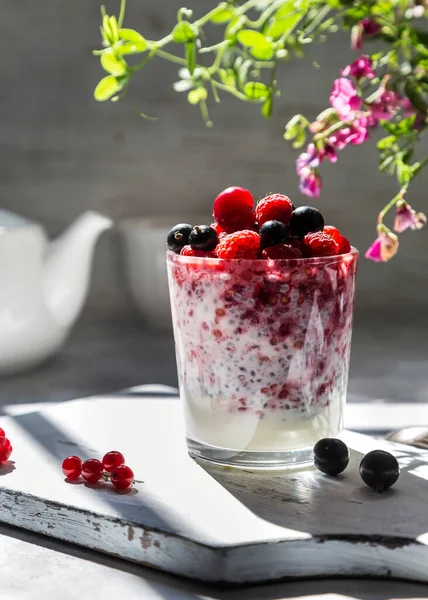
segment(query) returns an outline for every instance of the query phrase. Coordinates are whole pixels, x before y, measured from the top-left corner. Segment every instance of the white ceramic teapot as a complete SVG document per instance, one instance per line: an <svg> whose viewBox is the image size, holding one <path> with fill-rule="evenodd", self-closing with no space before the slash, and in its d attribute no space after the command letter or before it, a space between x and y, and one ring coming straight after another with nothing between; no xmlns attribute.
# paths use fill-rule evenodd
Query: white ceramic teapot
<svg viewBox="0 0 428 600"><path fill-rule="evenodd" d="M9 212L0 210L0 375L12 374L28 369L42 362L58 350L78 316L84 302L88 288L94 247L99 235L114 224L109 218L94 212L85 212L55 241L49 242L41 226Z"/></svg>

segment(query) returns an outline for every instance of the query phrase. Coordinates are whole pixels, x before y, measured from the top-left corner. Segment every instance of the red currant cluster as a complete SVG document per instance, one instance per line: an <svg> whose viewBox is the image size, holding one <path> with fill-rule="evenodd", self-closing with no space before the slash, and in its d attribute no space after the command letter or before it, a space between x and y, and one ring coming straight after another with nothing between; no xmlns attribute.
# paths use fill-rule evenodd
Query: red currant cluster
<svg viewBox="0 0 428 600"><path fill-rule="evenodd" d="M4 429L0 427L0 464L7 462L12 452L12 446L10 440L6 437Z"/></svg>
<svg viewBox="0 0 428 600"><path fill-rule="evenodd" d="M115 451L109 451L104 456L102 460L91 458L83 462L81 458L77 456L71 456L67 457L63 460L62 467L63 472L67 479L71 481L76 481L81 475L87 483L93 484L97 483L101 478L105 481L110 481L117 490L125 490L131 487L134 481L134 472L125 463L125 459L122 453Z"/></svg>

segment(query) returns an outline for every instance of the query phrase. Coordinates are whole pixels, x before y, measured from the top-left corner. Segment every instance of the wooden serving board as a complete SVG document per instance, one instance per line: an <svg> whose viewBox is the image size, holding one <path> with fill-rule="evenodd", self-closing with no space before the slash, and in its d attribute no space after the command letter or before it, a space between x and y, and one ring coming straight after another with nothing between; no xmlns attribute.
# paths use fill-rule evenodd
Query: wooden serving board
<svg viewBox="0 0 428 600"><path fill-rule="evenodd" d="M328 478L312 468L277 472L237 470L197 463L189 457L185 448L179 401L173 396L116 395L79 400L0 418L14 446L13 462L0 469L0 520L18 526L173 573L210 582L241 584L286 578L334 575L397 577L428 582L428 453L404 446L395 445L356 433L346 433L345 438L352 449L352 460L346 472L338 478ZM132 492L119 494L108 484L88 485L84 483L66 484L61 469L61 459L70 454L100 458L109 449L120 449L135 472L137 482ZM380 447L389 449L401 461L402 473L395 488L381 496L363 485L357 472L362 453Z"/></svg>

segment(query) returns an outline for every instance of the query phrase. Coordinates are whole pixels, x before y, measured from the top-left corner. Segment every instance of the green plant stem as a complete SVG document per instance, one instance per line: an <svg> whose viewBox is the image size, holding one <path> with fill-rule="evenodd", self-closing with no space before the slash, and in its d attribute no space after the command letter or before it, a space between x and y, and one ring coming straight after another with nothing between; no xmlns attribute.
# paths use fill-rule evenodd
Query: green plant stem
<svg viewBox="0 0 428 600"><path fill-rule="evenodd" d="M182 66L187 66L187 61L183 58L174 55L170 53L160 49L156 48L154 48L155 55L161 58L163 58L169 61Z"/></svg>
<svg viewBox="0 0 428 600"><path fill-rule="evenodd" d="M398 194L381 210L378 216L378 226L383 225L383 219L388 212L395 206L398 201L402 199L408 188L409 183L401 188Z"/></svg>
<svg viewBox="0 0 428 600"><path fill-rule="evenodd" d="M126 11L126 0L121 0L120 11L118 19L118 27L121 28L122 28Z"/></svg>
<svg viewBox="0 0 428 600"><path fill-rule="evenodd" d="M230 87L219 82L213 79L211 80L212 84L217 88L227 92L243 101L247 102L260 103L260 99L252 99L246 96L245 95L234 88Z"/></svg>

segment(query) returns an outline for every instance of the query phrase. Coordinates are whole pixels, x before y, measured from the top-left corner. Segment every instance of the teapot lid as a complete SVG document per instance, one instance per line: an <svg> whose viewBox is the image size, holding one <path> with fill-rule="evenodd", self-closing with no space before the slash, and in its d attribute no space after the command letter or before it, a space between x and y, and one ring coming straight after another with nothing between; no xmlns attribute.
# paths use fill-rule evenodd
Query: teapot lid
<svg viewBox="0 0 428 600"><path fill-rule="evenodd" d="M27 227L34 225L33 222L12 212L0 208L0 228L8 228L6 229Z"/></svg>

